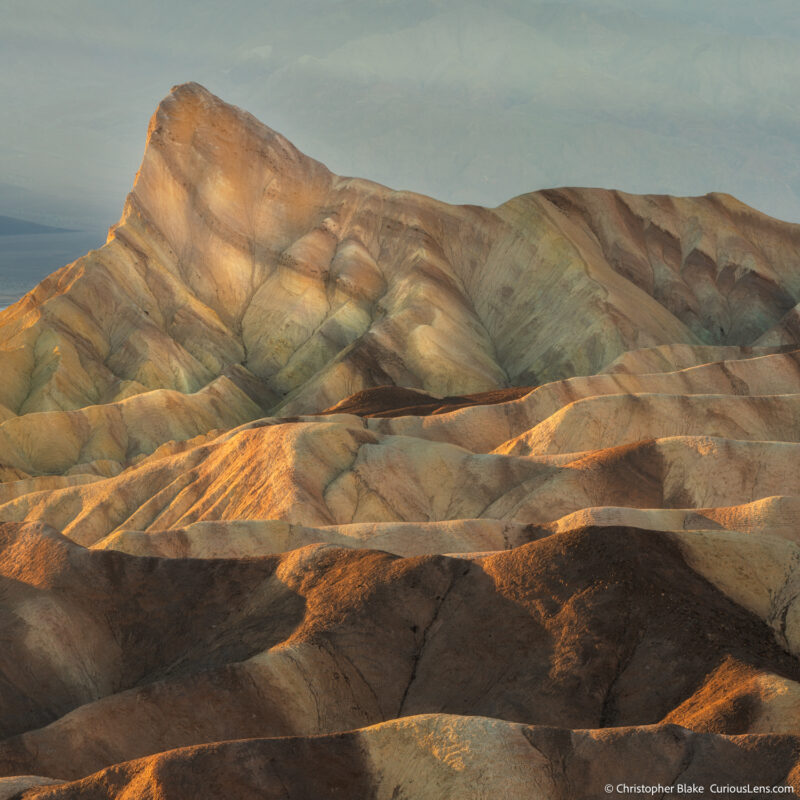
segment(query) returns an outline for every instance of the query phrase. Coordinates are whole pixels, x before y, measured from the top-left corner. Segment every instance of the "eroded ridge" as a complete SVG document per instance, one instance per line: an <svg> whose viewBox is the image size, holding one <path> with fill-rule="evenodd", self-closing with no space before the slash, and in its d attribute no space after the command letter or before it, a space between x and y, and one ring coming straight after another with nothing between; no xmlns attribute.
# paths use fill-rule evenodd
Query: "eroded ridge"
<svg viewBox="0 0 800 800"><path fill-rule="evenodd" d="M800 786L800 472L800 260L800 227L770 219L725 195L677 198L583 189L536 191L493 209L459 206L333 174L270 129L193 83L175 88L151 120L143 164L108 244L55 273L0 317L0 798L352 797L614 797L618 786Z"/></svg>

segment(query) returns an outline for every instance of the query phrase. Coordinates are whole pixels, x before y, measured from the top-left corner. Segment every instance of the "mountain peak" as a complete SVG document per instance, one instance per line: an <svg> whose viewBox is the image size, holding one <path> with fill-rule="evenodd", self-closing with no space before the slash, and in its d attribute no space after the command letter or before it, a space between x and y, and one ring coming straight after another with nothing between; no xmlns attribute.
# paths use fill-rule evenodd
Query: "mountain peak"
<svg viewBox="0 0 800 800"><path fill-rule="evenodd" d="M199 84L191 82L178 85L160 103L150 121L144 155L120 221L110 232L110 238L118 237L122 228L136 227L137 218L145 225L153 223L177 251L191 250L191 231L186 219L186 211L206 220L204 224L226 232L224 238L243 248L243 241L253 237L255 219L268 225L269 205L282 216L303 207L303 196L308 197L307 204L317 205L316 190L325 191L332 177L324 166L301 153L290 142L243 110L224 102Z"/></svg>
<svg viewBox="0 0 800 800"><path fill-rule="evenodd" d="M91 310L93 351L80 359L97 359L103 392L158 390L194 391L236 367L236 380L264 405L300 413L332 407L348 395L383 384L398 384L435 396L461 396L595 372L631 349L668 345L781 346L791 341L800 285L794 263L799 228L772 220L722 195L699 199L632 195L598 189L553 189L521 196L495 209L452 205L360 180L339 178L248 113L224 102L195 82L176 85L152 115L145 154L120 222L111 230L107 246L36 289L14 314L43 305L49 309L38 325L60 316L58 296L112 296L119 314L106 315L92 299L83 304ZM65 363L41 374L47 388L26 398L26 409L81 407L93 394L56 375ZM59 336L74 324L64 319Z"/></svg>
<svg viewBox="0 0 800 800"><path fill-rule="evenodd" d="M800 661L798 518L800 514L800 228L768 218L722 194L690 199L572 187L532 192L493 209L456 205L333 174L249 115L194 84L182 84L160 104L151 122L146 152L123 216L106 245L56 272L0 317L0 590L7 619L0 651L0 777L0 793L68 798L91 790L183 799L214 791L223 796L463 797L598 796L597 786L674 784L781 785L798 772Z"/></svg>

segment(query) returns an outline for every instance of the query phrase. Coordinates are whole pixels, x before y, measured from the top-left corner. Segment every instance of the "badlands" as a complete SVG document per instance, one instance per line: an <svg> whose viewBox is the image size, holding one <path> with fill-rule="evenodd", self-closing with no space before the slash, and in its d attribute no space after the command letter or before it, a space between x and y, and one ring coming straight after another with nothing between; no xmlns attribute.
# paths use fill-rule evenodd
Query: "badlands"
<svg viewBox="0 0 800 800"><path fill-rule="evenodd" d="M592 189L552 189L518 197L495 209L453 205L332 173L253 118L192 83L175 87L152 117L142 167L106 245L54 273L0 316L0 800L252 798L531 798L551 800L628 796L637 785L663 797L701 786L707 796L759 797L800 787L800 228L762 215L725 194L682 199Z"/></svg>

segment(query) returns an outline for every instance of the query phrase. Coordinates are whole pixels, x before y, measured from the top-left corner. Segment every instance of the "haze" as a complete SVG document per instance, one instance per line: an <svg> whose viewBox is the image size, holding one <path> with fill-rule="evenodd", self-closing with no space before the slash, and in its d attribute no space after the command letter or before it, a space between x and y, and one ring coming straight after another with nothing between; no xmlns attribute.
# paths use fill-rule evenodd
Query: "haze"
<svg viewBox="0 0 800 800"><path fill-rule="evenodd" d="M672 0L593 0L551 3L514 0L469 3L444 0L311 0L215 3L210 0L123 3L94 0L6 0L0 34L0 89L4 110L0 123L0 213L57 225L101 230L117 219L141 158L148 118L173 84L194 79L224 99L247 109L332 170L430 194L446 201L494 205L522 192L564 184L683 195L726 191L763 211L787 220L800 220L799 18L794 0L753 3L733 0L696 3Z"/></svg>

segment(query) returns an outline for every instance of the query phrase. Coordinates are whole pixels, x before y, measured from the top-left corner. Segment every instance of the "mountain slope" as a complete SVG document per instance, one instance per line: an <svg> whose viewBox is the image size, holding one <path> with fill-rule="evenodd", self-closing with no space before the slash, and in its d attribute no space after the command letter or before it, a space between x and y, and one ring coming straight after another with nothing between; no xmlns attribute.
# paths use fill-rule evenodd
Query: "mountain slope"
<svg viewBox="0 0 800 800"><path fill-rule="evenodd" d="M451 205L330 172L254 119L192 83L175 88L151 120L144 159L121 219L104 246L53 274L0 317L0 704L0 797L318 796L323 784L345 797L595 797L620 783L696 780L796 786L800 721L800 478L795 466L800 455L800 228L763 216L725 195L675 199L591 189L553 189L518 197L495 209Z"/></svg>
<svg viewBox="0 0 800 800"><path fill-rule="evenodd" d="M469 797L535 797L551 800L566 797L587 800L597 797L596 786L628 784L643 786L782 786L797 780L798 737L725 736L691 732L674 725L606 730L568 730L441 714L413 716L347 733L320 737L254 739L179 749L112 767L81 780L46 789L32 789L20 796L26 800L68 800L90 796L102 800L131 796L157 796L165 800L214 795L240 800L284 797L289 786L296 797L422 798ZM18 786L35 786L42 778L20 779ZM446 747L431 747L431 742L447 742Z"/></svg>
<svg viewBox="0 0 800 800"><path fill-rule="evenodd" d="M273 392L272 407L289 394L297 410L316 411L362 388L389 382L434 392L459 394L594 372L627 350L673 343L750 345L779 335L771 332L800 300L800 283L794 273L800 228L762 216L725 196L687 199L632 196L597 190L548 191L524 196L493 210L454 206L358 180L337 178L274 132L194 84L176 87L152 118L143 162L121 219L105 247L57 273L2 317L3 365L17 371L28 390L22 397L7 391L2 403L14 412L80 407L107 393L162 388L195 391L232 364L241 363ZM36 356L26 361L18 351L24 346Z"/></svg>
<svg viewBox="0 0 800 800"><path fill-rule="evenodd" d="M111 763L202 742L254 737L329 733L421 713L454 713L577 728L653 724L662 720L727 734L795 731L800 715L800 664L779 645L757 614L732 601L688 565L696 550L670 535L621 528L585 529L553 535L511 551L472 559L433 557L401 559L377 552L313 546L274 558L221 560L144 559L109 551L89 552L45 529L5 525L3 562L18 566L5 574L20 583L6 595L7 610L18 618L10 653L25 654L26 670L12 657L3 658L4 707L13 712L4 722L0 769L5 774L43 774L76 779ZM786 629L790 651L800 653L800 630ZM167 604L159 597L164 584L171 586ZM764 558L751 546L749 558Z"/></svg>

